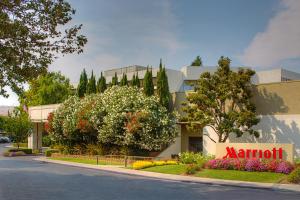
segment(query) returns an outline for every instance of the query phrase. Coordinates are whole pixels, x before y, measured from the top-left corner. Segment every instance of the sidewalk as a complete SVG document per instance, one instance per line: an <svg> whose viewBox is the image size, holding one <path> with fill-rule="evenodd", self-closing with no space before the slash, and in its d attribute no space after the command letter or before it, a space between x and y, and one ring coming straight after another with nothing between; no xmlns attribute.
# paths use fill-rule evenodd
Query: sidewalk
<svg viewBox="0 0 300 200"><path fill-rule="evenodd" d="M122 167L110 165L96 165L77 163L64 161L52 160L48 159L44 157L34 158L33 160L52 163L61 164L70 166L101 170L111 172L122 174L132 175L158 179L163 180L169 180L182 182L189 183L196 183L205 184L218 185L238 187L252 188L259 189L282 190L286 190L300 192L300 185L288 184L261 183L251 182L240 181L226 180L215 179L195 177L191 176L176 175L166 174L136 170L122 168Z"/></svg>

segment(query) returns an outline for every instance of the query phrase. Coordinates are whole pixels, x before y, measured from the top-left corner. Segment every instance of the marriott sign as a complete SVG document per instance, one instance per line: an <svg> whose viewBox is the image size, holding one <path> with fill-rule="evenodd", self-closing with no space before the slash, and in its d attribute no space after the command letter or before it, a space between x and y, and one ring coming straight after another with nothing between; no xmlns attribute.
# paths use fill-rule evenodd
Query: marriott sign
<svg viewBox="0 0 300 200"><path fill-rule="evenodd" d="M227 154L224 157L223 155L224 160L226 158L239 158L243 159L248 158L270 159L270 158L275 159L283 159L283 149L281 148L274 148L271 150L248 149L236 149L233 147L226 147Z"/></svg>
<svg viewBox="0 0 300 200"><path fill-rule="evenodd" d="M293 162L294 154L294 145L292 144L270 143L216 143L216 150L215 154L216 158L223 158L246 159L250 158L265 159L272 159L277 160L275 159L290 161L288 162Z"/></svg>

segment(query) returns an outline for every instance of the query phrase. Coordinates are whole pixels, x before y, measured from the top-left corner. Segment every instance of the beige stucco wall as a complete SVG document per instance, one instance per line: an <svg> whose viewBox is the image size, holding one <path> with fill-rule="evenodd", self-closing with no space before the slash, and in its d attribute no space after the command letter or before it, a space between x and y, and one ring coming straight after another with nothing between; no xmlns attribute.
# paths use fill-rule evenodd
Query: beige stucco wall
<svg viewBox="0 0 300 200"><path fill-rule="evenodd" d="M33 122L43 122L47 121L48 114L54 111L58 108L60 104L49 104L51 105L47 105L35 106L29 107L28 112L30 117Z"/></svg>
<svg viewBox="0 0 300 200"><path fill-rule="evenodd" d="M175 141L158 155L158 157L167 158L171 158L172 154L179 154L181 151L181 129L179 124L178 127L178 137L176 137Z"/></svg>
<svg viewBox="0 0 300 200"><path fill-rule="evenodd" d="M284 114L300 114L300 81L291 81L287 82L263 84L256 86L253 90L253 99L252 99L256 106L258 115L272 115L277 114L275 115Z"/></svg>
<svg viewBox="0 0 300 200"><path fill-rule="evenodd" d="M289 144L281 143L280 144L276 143L217 143L216 146L216 155L215 153L216 158L222 158L227 155L226 147L230 147L229 148L233 147L236 151L238 154L237 150L242 149L247 150L247 149L251 150L255 149L260 150L268 150L272 151L273 148L276 148L278 150L280 148L284 149L283 150L283 160L286 160L290 162L293 162L294 154L293 156L294 151L293 148L293 144ZM277 158L278 160L278 152L276 152ZM258 152L257 155L258 157Z"/></svg>

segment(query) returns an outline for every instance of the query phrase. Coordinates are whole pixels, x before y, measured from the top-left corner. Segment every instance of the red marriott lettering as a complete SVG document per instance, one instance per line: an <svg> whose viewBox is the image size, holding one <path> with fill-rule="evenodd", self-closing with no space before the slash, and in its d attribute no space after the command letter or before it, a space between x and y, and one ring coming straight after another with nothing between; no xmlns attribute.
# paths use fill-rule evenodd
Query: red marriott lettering
<svg viewBox="0 0 300 200"><path fill-rule="evenodd" d="M282 159L283 157L283 152L282 148L277 148L279 149L274 148L271 150L267 150L249 149L238 149L237 151L232 147L226 147L227 153L223 158L256 158L263 159L261 158L268 159ZM278 157L277 155L278 153Z"/></svg>

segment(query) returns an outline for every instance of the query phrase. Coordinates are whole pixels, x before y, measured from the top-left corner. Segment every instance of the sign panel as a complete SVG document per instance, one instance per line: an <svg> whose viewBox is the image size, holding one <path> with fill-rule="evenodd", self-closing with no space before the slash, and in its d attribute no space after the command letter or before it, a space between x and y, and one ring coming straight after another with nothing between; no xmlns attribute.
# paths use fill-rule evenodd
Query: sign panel
<svg viewBox="0 0 300 200"><path fill-rule="evenodd" d="M253 158L260 159L264 159L285 160L291 162L293 162L294 154L294 148L293 144L268 143L217 143L216 146L216 158L223 158L246 159Z"/></svg>

